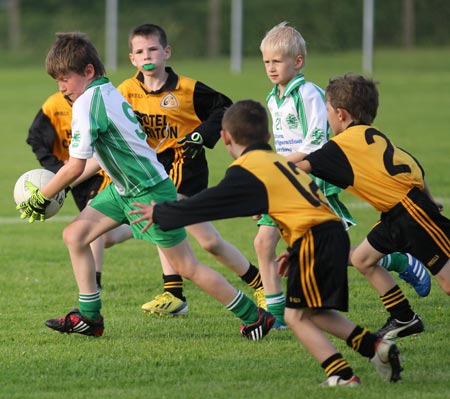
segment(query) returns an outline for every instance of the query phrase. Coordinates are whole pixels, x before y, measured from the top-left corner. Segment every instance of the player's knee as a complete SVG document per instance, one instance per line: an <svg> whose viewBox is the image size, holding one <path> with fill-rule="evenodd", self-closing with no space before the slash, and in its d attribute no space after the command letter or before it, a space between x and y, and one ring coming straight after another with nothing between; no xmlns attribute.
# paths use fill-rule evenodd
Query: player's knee
<svg viewBox="0 0 450 399"><path fill-rule="evenodd" d="M71 235L70 230L71 232L70 225L66 227L63 230L62 234L62 238L67 247L69 244L70 246L71 239Z"/></svg>
<svg viewBox="0 0 450 399"><path fill-rule="evenodd" d="M62 235L63 240L65 243L67 247L78 246L80 246L84 244L83 237L77 229L71 224L70 224L65 228L64 229Z"/></svg>
<svg viewBox="0 0 450 399"><path fill-rule="evenodd" d="M309 318L311 314L309 310L305 308L285 308L284 319L287 325L288 325L292 330L294 325L303 321Z"/></svg>
<svg viewBox="0 0 450 399"><path fill-rule="evenodd" d="M254 247L257 254L262 257L275 257L275 253L276 243L275 245L269 240L265 237L260 237L262 236L257 235L254 240Z"/></svg>
<svg viewBox="0 0 450 399"><path fill-rule="evenodd" d="M179 275L184 279L196 282L196 274L198 270L198 266L199 262L196 258L195 260L179 263L175 262L171 262L171 266L174 272Z"/></svg>
<svg viewBox="0 0 450 399"><path fill-rule="evenodd" d="M352 265L362 273L363 273L371 268L376 266L376 263L372 262L369 258L365 257L355 256L355 253L352 253L350 257L350 264Z"/></svg>
<svg viewBox="0 0 450 399"><path fill-rule="evenodd" d="M255 239L254 240L254 247L256 252L259 253L263 252L264 246L265 248L265 241L260 235L256 235Z"/></svg>
<svg viewBox="0 0 450 399"><path fill-rule="evenodd" d="M199 244L203 250L205 250L213 255L219 255L221 251L222 245L222 241L224 241L214 234L215 235L211 235L206 238L202 238L199 242Z"/></svg>

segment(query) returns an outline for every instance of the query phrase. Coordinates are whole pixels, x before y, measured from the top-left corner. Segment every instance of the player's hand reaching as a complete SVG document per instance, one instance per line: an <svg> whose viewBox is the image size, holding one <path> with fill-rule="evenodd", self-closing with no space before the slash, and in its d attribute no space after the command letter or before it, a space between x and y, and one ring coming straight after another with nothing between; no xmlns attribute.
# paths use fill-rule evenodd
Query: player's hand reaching
<svg viewBox="0 0 450 399"><path fill-rule="evenodd" d="M142 203L133 203L133 207L134 206L138 208L127 213L130 215L143 215L131 221L131 224L136 224L147 220L147 223L141 230L142 233L146 232L150 227L153 223L153 212L155 201L152 201L150 205Z"/></svg>
<svg viewBox="0 0 450 399"><path fill-rule="evenodd" d="M286 251L282 253L276 258L276 262L278 262L278 275L282 277L287 277L290 261L289 262L290 252Z"/></svg>
<svg viewBox="0 0 450 399"><path fill-rule="evenodd" d="M203 146L204 142L203 138L201 134L197 132L192 132L194 133L189 134L178 141L178 142L183 148L183 153L186 157L190 158L194 158L203 151Z"/></svg>
<svg viewBox="0 0 450 399"><path fill-rule="evenodd" d="M22 219L29 218L29 223L33 223L34 221L39 219L42 223L45 219L45 210L52 200L43 195L41 191L29 181L24 182L31 193L30 198L16 206L16 209L20 210L21 214L20 216Z"/></svg>

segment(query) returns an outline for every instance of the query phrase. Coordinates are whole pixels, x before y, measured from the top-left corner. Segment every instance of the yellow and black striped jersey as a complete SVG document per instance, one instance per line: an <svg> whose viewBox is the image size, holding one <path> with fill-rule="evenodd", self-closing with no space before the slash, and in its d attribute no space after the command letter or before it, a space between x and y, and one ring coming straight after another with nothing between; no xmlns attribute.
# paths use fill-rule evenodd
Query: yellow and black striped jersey
<svg viewBox="0 0 450 399"><path fill-rule="evenodd" d="M157 204L154 209L153 219L163 230L167 230L200 222L244 216L250 216L260 214L269 214L274 221L278 224L282 237L290 246L307 231L312 227L328 221L340 221L339 217L331 210L325 198L311 178L283 156L272 151L268 144L248 147L242 155L230 165L222 181L216 186L205 190L187 199L177 202Z"/></svg>
<svg viewBox="0 0 450 399"><path fill-rule="evenodd" d="M61 92L57 92L49 97L44 103L33 121L28 133L27 143L31 146L33 151L36 155L37 159L43 167L56 173L69 158L69 146L72 136L71 126L72 114L72 108L70 102L65 98Z"/></svg>
<svg viewBox="0 0 450 399"><path fill-rule="evenodd" d="M372 126L362 125L354 125L334 137L320 149L308 155L305 159L309 161L312 169L311 173L329 182L347 190L356 196L367 202L379 211L386 212L402 200L412 188L416 187L420 189L424 189L424 172L417 160L408 153L396 146L381 132Z"/></svg>
<svg viewBox="0 0 450 399"><path fill-rule="evenodd" d="M221 121L224 112L232 103L229 98L198 81L187 77L176 75L170 67L166 68L169 75L167 81L159 91L151 91L144 85L142 73L138 71L135 76L122 82L117 88L131 105L147 135L147 141L151 147L160 153L170 148L174 149L180 147L178 140L195 131L199 132L202 136L206 147L213 148L220 137Z"/></svg>

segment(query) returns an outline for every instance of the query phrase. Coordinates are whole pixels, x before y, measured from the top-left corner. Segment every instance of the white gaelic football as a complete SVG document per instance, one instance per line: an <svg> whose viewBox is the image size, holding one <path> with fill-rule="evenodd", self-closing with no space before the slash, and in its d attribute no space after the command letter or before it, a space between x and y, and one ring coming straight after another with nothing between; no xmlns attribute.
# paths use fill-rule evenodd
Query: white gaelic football
<svg viewBox="0 0 450 399"><path fill-rule="evenodd" d="M15 185L14 190L14 199L17 206L22 202L30 198L31 193L24 182L29 181L39 189L46 185L52 178L55 174L49 170L43 169L34 169L26 172L20 176ZM60 210L64 203L65 197L65 190L62 190L50 200L52 201L45 210L45 219L48 219L55 215Z"/></svg>

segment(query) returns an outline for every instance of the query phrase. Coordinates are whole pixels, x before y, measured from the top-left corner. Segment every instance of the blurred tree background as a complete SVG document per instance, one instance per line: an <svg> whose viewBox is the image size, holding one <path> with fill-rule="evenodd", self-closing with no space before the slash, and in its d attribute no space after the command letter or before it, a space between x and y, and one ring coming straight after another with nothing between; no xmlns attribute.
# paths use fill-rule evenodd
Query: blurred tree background
<svg viewBox="0 0 450 399"><path fill-rule="evenodd" d="M55 39L54 32L75 30L87 32L103 56L105 49L105 0L0 0L0 65L17 64L42 64L47 51ZM230 51L230 20L231 0L118 0L118 65L128 63L127 35L130 29L142 23L157 23L167 31L174 58L215 57L227 57ZM266 31L281 21L287 21L302 32L310 48L316 51L337 51L356 50L361 49L363 0L243 0L243 57L259 56L259 44ZM450 45L450 0L375 0L375 47L437 47Z"/></svg>

